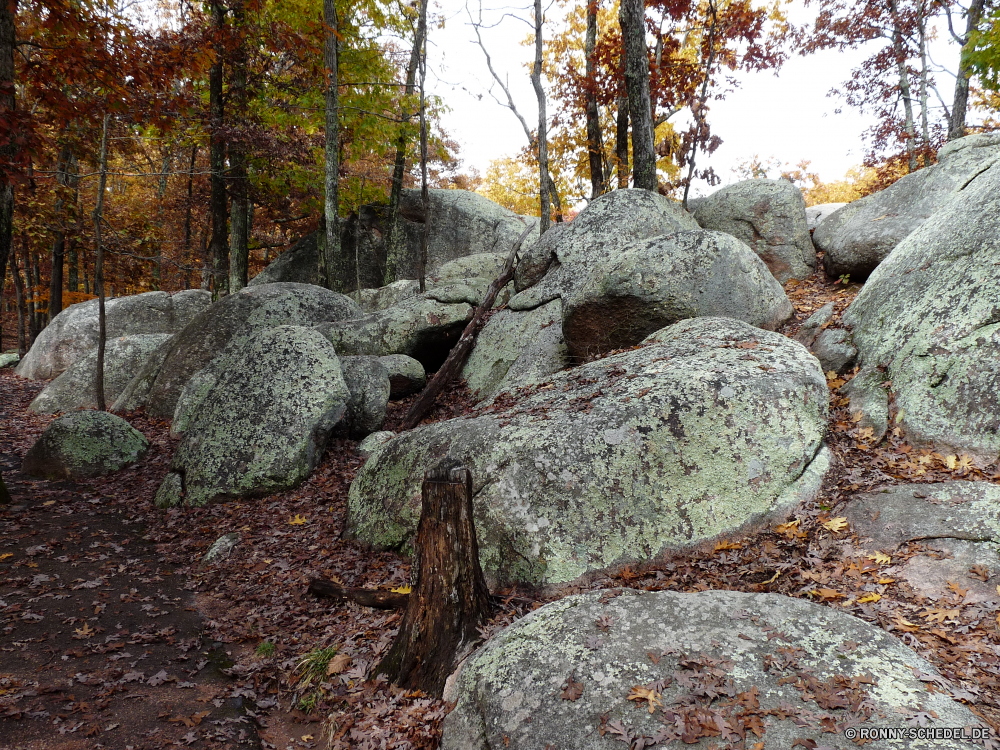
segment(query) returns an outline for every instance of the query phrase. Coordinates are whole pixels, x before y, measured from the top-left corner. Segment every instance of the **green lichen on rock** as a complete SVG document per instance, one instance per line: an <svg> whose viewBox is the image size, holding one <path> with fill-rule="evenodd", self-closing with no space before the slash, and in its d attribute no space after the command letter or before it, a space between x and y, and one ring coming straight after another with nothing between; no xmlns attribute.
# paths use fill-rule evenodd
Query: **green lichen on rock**
<svg viewBox="0 0 1000 750"><path fill-rule="evenodd" d="M1000 257L1000 163L975 177L945 205L898 245L891 255L878 267L845 314L844 322L853 327L853 343L858 349L862 372L891 383L899 423L912 443L936 443L939 447L995 459L1000 452L1000 277L996 272Z"/></svg>
<svg viewBox="0 0 1000 750"><path fill-rule="evenodd" d="M484 750L497 747L524 750L552 745L568 750L596 750L613 745L596 730L615 721L648 738L665 724L657 712L695 701L721 712L729 696L700 697L676 675L683 673L698 682L689 665L713 661L713 671L738 694L753 691L762 712L786 706L761 723L763 747L772 750L791 748L797 739L826 742L822 720L859 721L861 727L898 726L922 710L936 727L980 726L977 716L942 691L930 692L919 676L938 677L935 668L888 633L841 611L781 595L714 591L696 593L624 591L610 599L604 591L565 597L534 611L489 641L466 662L455 684L457 704L443 726L442 750ZM832 685L839 679L849 684L862 675L872 682L853 683L867 702L856 713L817 702L817 689L811 696L801 690L804 677ZM660 707L627 700L632 688L663 680ZM934 748L934 741L876 741L867 747ZM571 674L583 690L575 700L563 700L560 690ZM707 749L713 736L693 746ZM958 740L948 747L974 747ZM594 625L599 619L606 626L603 632Z"/></svg>
<svg viewBox="0 0 1000 750"><path fill-rule="evenodd" d="M261 331L231 358L229 368L215 382L178 445L171 467L172 471L158 495L158 504L202 505L222 498L264 494L292 487L304 480L319 460L333 428L343 415L349 394L341 372L339 360L330 343L311 327L280 326Z"/></svg>
<svg viewBox="0 0 1000 750"><path fill-rule="evenodd" d="M50 478L80 478L98 476L116 472L140 459L150 446L146 438L126 421L110 413L97 411L82 411L64 415L51 423L25 456L22 469L25 473Z"/></svg>
<svg viewBox="0 0 1000 750"><path fill-rule="evenodd" d="M798 343L729 318L699 318L664 329L639 349L562 372L475 417L456 419L417 428L376 449L353 483L349 503L349 529L356 537L379 547L403 547L414 532L420 508L420 485L425 468L441 456L459 460L472 470L476 519L483 569L492 580L542 584L572 580L588 572L653 557L665 549L684 547L737 529L750 522L779 515L800 498L793 488L816 482L802 479L820 451L827 418L827 387L816 360Z"/></svg>

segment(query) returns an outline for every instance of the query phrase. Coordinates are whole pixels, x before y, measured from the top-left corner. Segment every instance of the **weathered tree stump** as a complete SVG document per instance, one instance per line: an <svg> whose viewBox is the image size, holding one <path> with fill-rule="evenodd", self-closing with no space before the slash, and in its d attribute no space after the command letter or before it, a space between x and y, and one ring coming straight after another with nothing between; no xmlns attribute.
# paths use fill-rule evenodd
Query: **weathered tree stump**
<svg viewBox="0 0 1000 750"><path fill-rule="evenodd" d="M344 587L333 582L323 579L315 579L310 582L307 591L317 597L327 599L336 602L350 601L365 607L381 609L402 609L407 606L409 599L409 594L383 590Z"/></svg>
<svg viewBox="0 0 1000 750"><path fill-rule="evenodd" d="M422 513L415 540L417 576L397 638L376 671L401 687L421 690L436 697L441 697L447 679L459 660L464 657L478 638L478 627L489 618L491 611L490 597L481 568L472 510L472 477L468 469L452 465L439 467L426 473L422 488Z"/></svg>

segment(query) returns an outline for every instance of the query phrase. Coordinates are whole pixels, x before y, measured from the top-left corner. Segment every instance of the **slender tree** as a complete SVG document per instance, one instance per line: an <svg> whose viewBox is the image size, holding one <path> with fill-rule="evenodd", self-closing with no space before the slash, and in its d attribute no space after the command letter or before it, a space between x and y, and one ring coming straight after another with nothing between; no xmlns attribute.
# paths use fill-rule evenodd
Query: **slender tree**
<svg viewBox="0 0 1000 750"><path fill-rule="evenodd" d="M654 134L649 83L649 63L645 38L645 12L643 0L621 0L619 15L625 58L625 79L629 105L629 114L632 125L632 158L635 187L657 191L656 157L654 146Z"/></svg>
<svg viewBox="0 0 1000 750"><path fill-rule="evenodd" d="M225 34L226 30L226 9L219 0L212 0L210 8L215 33L214 58L209 73L210 129L210 160L211 178L210 209L212 229L209 248L212 260L213 298L217 299L227 293L229 270L229 255L226 183L226 139L224 135L225 116L224 83Z"/></svg>
<svg viewBox="0 0 1000 750"><path fill-rule="evenodd" d="M543 17L541 0L534 0L534 35L535 57L530 78L536 95L538 110L537 144L538 150L540 215L540 233L544 233L549 227L551 213L549 183L546 99L541 80L543 56Z"/></svg>
<svg viewBox="0 0 1000 750"><path fill-rule="evenodd" d="M248 163L245 138L238 136L230 139L228 144L230 211L230 258L229 293L236 293L248 284L250 198L249 194ZM233 28L237 38L232 51L232 81L229 92L230 112L245 113L249 103L247 71L246 8L243 0L237 0L232 4Z"/></svg>
<svg viewBox="0 0 1000 750"><path fill-rule="evenodd" d="M429 196L427 164L428 158L428 134L426 110L426 88L427 38L425 33L422 39L422 49L419 68L420 78L420 154L421 176L421 195L424 217L424 223L421 235L421 247L418 272L419 289L421 293L426 292L426 270L428 258L428 244L432 218ZM427 6L426 2L421 2L421 12L425 14ZM426 30L426 18L422 18L421 23Z"/></svg>
<svg viewBox="0 0 1000 750"><path fill-rule="evenodd" d="M103 211L108 169L107 152L108 131L110 115L105 113L103 124L99 162L100 175L96 202L93 216L96 252L95 273L95 284L99 302L99 332L95 384L97 405L99 410L106 411L104 379L104 364L107 333L106 328L106 321L104 275L104 255L102 239L102 231Z"/></svg>
<svg viewBox="0 0 1000 750"><path fill-rule="evenodd" d="M587 129L587 145L591 184L591 199L596 198L604 192L603 154L604 150L600 122L597 93L595 52L598 30L598 0L590 0L587 4L587 25L585 43L586 66L585 70L586 80L585 106Z"/></svg>
<svg viewBox="0 0 1000 750"><path fill-rule="evenodd" d="M961 55L949 121L948 136L949 141L964 137L969 95L969 84L973 69L968 54L974 49L973 36L978 29L984 12L985 0L973 0L966 12L966 32L960 36L955 33L949 6L945 5L950 32L961 46Z"/></svg>
<svg viewBox="0 0 1000 750"><path fill-rule="evenodd" d="M320 260L322 266L320 270L325 286L334 291L344 291L341 257L342 253L339 214L339 80L338 18L335 0L324 0L324 21L326 28L324 48L324 64L326 79L325 102L325 155L324 178L325 209L324 213L325 225L323 248Z"/></svg>
<svg viewBox="0 0 1000 750"><path fill-rule="evenodd" d="M15 29L16 0L0 0L0 123L6 123L6 128L0 128L0 175L0 298L5 282L8 259L11 253L13 229L14 199L13 167L16 150L14 122L16 102L15 97L15 79L14 54L16 42Z"/></svg>

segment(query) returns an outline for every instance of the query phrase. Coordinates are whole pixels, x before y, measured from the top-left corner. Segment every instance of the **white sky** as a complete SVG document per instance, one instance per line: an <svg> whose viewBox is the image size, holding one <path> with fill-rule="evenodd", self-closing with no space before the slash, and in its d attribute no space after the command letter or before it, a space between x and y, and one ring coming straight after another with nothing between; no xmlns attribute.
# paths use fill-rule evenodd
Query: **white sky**
<svg viewBox="0 0 1000 750"><path fill-rule="evenodd" d="M739 179L731 168L757 154L763 160L774 157L793 166L803 159L811 160L810 171L817 172L825 182L841 178L849 168L862 162L864 147L860 134L872 122L844 104L841 114L834 111L844 103L826 94L849 77L850 71L870 53L825 51L806 58L792 57L775 77L773 72L743 76L743 86L722 101L713 102L710 119L713 132L721 137L724 143L708 161L725 184ZM444 119L444 126L460 144L463 161L483 173L492 159L517 152L525 142L524 132L513 114L488 96L491 79L464 10L466 0L434 0L433 11L445 18L444 28L432 27L429 38L428 86L453 109ZM497 29L484 32L484 39L499 75L507 76L517 105L530 127L537 119L537 108L525 65L533 56L533 50L519 44L531 30L525 23L506 18ZM932 44L932 59L951 69L957 68L958 46L949 41L946 28L940 39ZM937 76L938 88L950 106L954 78L943 72ZM811 18L812 10L796 0L791 5L792 19L799 22ZM704 194L713 190L703 182L692 185L693 194ZM526 19L531 17L525 6L506 6ZM500 8L499 0L485 0L486 8ZM469 0L476 9L478 0Z"/></svg>

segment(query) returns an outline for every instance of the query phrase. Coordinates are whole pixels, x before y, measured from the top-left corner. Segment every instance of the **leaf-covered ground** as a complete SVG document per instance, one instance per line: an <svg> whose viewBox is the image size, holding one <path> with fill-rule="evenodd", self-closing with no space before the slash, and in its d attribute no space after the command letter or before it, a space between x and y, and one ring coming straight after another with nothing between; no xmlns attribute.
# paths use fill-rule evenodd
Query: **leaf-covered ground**
<svg viewBox="0 0 1000 750"><path fill-rule="evenodd" d="M305 592L310 579L319 576L352 586L394 588L409 582L408 562L395 554L372 552L341 538L348 486L361 463L352 441L333 441L315 475L295 491L201 509L156 510L152 500L174 448L165 423L136 414L128 417L154 444L142 462L108 479L72 484L32 480L18 475L19 460L51 418L31 415L24 409L41 386L0 370L0 466L15 496L15 506L0 510L0 736L18 748L235 747L436 748L446 704L366 677L393 640L401 615L317 600ZM935 596L921 595L895 576L901 564L917 555L937 555L915 543L890 553L861 546L841 513L853 494L897 483L969 479L998 482L998 466L908 445L894 433L878 444L853 422L838 390L851 375L830 378L832 394L829 446L837 459L820 496L783 526L621 570L591 583L586 588L698 591L713 588L805 597L851 613L897 635L940 668L949 689L996 729L1000 729L1000 632L997 613L966 596L970 580L1000 583L975 568ZM786 288L798 314L784 332L792 335L807 316L829 300L837 303L833 326L858 289L830 283L819 275ZM544 602L584 589L570 586L542 598L529 591L502 590L504 605L484 634L488 636ZM445 419L470 409L467 392L454 386L429 419ZM233 532L241 539L228 558L203 567L198 562L219 536ZM409 401L391 404L388 430L401 420Z"/></svg>

